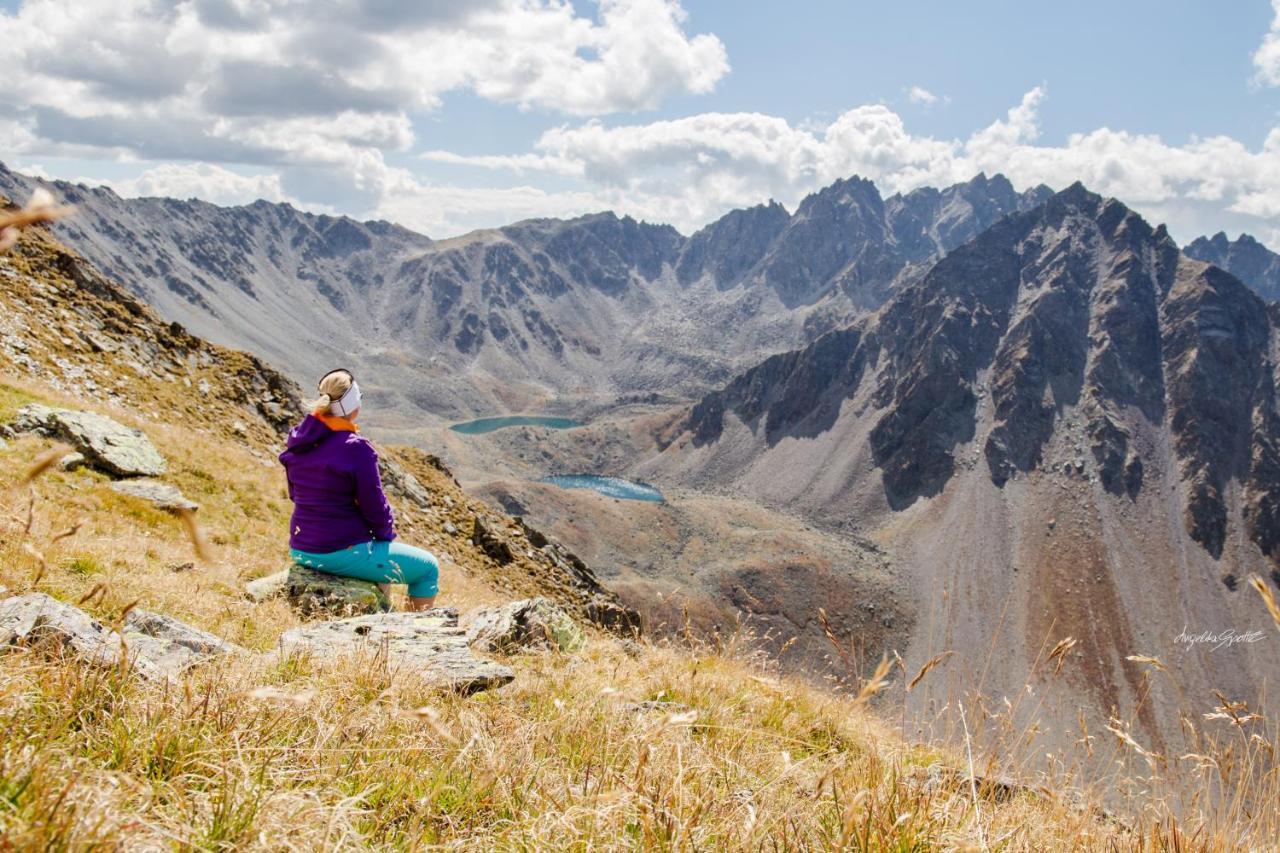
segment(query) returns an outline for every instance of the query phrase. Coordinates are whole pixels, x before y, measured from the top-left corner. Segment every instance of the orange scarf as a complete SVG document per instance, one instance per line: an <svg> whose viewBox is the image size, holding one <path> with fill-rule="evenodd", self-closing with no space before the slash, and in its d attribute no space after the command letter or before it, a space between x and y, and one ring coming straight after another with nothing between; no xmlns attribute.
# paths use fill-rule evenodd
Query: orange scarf
<svg viewBox="0 0 1280 853"><path fill-rule="evenodd" d="M351 432L359 432L358 425L346 418L332 415L325 413L316 412L312 414L332 431Z"/></svg>

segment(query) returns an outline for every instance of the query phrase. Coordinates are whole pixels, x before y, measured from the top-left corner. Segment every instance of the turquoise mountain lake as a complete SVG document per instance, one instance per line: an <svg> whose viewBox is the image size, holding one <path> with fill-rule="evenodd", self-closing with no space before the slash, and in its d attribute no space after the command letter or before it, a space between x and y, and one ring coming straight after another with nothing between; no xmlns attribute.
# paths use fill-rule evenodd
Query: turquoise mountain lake
<svg viewBox="0 0 1280 853"><path fill-rule="evenodd" d="M620 478L591 475L558 475L544 478L540 481L564 488L587 488L592 489L606 496L618 499L657 502L664 502L664 497L658 489L646 484Z"/></svg>
<svg viewBox="0 0 1280 853"><path fill-rule="evenodd" d="M452 425L450 429L460 433L472 435L488 433L502 428L518 426L542 426L554 429L565 429L582 426L582 422L567 418L546 416L514 415L482 418Z"/></svg>

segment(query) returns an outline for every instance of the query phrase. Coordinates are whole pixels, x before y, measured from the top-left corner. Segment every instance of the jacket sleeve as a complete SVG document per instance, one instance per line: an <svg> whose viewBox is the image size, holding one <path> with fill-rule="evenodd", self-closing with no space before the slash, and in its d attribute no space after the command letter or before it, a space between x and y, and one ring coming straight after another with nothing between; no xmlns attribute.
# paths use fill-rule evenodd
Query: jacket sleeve
<svg viewBox="0 0 1280 853"><path fill-rule="evenodd" d="M366 441L359 441L355 443L357 449L354 472L355 484L355 495L358 507L375 538L379 540L389 541L396 538L394 527L394 516L383 491L378 467L377 454L371 444Z"/></svg>

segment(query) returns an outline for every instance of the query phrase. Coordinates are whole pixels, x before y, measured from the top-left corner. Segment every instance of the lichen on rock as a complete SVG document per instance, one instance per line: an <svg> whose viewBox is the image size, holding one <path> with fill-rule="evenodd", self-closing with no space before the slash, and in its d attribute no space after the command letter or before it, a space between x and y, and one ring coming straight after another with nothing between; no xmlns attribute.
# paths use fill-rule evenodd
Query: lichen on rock
<svg viewBox="0 0 1280 853"><path fill-rule="evenodd" d="M21 408L11 426L17 432L32 432L67 441L80 453L91 467L119 477L158 476L166 471L165 460L144 433L96 413L55 408L38 404L31 404Z"/></svg>
<svg viewBox="0 0 1280 853"><path fill-rule="evenodd" d="M546 598L538 597L511 602L500 607L480 607L467 613L463 619L468 641L472 647L483 651L510 652L531 648L547 648L564 652L578 651L585 643L584 633L564 609Z"/></svg>

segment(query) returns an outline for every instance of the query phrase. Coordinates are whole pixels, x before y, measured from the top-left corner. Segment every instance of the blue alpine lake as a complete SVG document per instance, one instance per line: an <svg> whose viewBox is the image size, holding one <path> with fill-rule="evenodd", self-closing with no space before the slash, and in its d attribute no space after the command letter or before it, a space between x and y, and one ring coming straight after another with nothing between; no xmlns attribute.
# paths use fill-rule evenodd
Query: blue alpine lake
<svg viewBox="0 0 1280 853"><path fill-rule="evenodd" d="M615 499L661 502L665 500L661 492L656 488L647 484L620 478L591 475L558 475L544 478L540 481L564 488L588 488Z"/></svg>
<svg viewBox="0 0 1280 853"><path fill-rule="evenodd" d="M518 426L540 426L556 429L566 429L585 425L579 421L562 417L527 415L514 415L483 418L451 425L450 429L463 434L474 435L488 433L502 428Z"/></svg>

